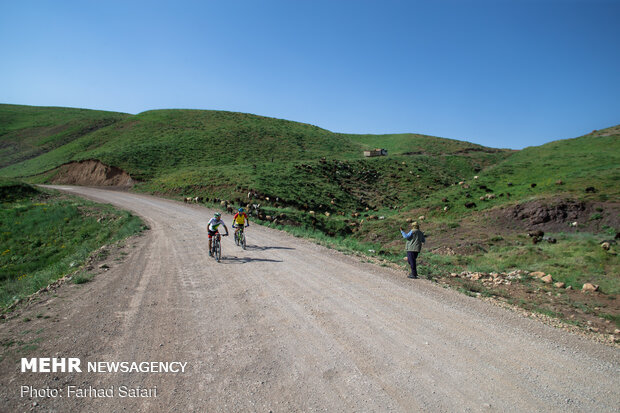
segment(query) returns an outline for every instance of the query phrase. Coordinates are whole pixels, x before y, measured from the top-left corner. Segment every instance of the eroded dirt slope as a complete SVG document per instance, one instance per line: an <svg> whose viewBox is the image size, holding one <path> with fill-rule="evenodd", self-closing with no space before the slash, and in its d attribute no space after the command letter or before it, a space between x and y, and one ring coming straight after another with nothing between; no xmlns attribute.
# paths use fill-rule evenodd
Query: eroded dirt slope
<svg viewBox="0 0 620 413"><path fill-rule="evenodd" d="M59 167L51 182L55 184L83 185L86 186L131 186L133 181L129 174L117 167L106 165L97 160L86 160L84 161L68 163Z"/></svg>

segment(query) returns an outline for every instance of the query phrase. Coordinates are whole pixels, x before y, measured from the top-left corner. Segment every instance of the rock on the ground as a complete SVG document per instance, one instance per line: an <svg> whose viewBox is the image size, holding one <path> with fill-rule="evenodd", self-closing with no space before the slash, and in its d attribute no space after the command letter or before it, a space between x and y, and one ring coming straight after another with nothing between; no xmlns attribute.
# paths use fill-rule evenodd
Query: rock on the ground
<svg viewBox="0 0 620 413"><path fill-rule="evenodd" d="M550 274L541 278L541 282L542 281L545 283L549 284L553 282L552 276Z"/></svg>

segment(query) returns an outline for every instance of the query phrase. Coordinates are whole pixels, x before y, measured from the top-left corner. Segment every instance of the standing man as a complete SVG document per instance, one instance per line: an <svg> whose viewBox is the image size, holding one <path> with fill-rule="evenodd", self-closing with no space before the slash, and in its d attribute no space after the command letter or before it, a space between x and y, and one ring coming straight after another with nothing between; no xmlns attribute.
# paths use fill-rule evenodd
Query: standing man
<svg viewBox="0 0 620 413"><path fill-rule="evenodd" d="M407 240L406 245L407 257L409 264L411 268L411 272L407 278L417 279L418 278L416 261L417 257L421 250L422 243L426 242L425 241L425 237L423 232L419 230L419 225L416 221L411 224L411 230L406 234L401 226L400 229L403 238Z"/></svg>

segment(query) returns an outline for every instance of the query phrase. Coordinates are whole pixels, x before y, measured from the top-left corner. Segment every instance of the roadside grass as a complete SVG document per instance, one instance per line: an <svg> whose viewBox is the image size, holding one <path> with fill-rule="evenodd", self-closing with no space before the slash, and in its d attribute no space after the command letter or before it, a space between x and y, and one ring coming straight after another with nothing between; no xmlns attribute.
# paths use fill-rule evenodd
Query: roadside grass
<svg viewBox="0 0 620 413"><path fill-rule="evenodd" d="M83 284L89 282L94 278L94 274L85 272L86 273L80 273L74 276L71 281L75 284Z"/></svg>
<svg viewBox="0 0 620 413"><path fill-rule="evenodd" d="M31 198L23 198L17 201L3 203L0 207L0 308L5 308L16 300L29 295L82 265L91 253L102 245L114 242L141 231L144 226L141 220L127 212L117 210L108 205L101 205L75 198L57 195L47 191Z"/></svg>
<svg viewBox="0 0 620 413"><path fill-rule="evenodd" d="M14 179L0 177L0 199L3 203L7 202L11 202L27 198L27 197L35 195L39 193L37 189L30 185Z"/></svg>
<svg viewBox="0 0 620 413"><path fill-rule="evenodd" d="M600 247L600 242L605 239L604 235L587 233L559 233L550 235L558 239L556 244L543 243L522 245L514 244L498 246L490 246L487 253L467 256L465 259L468 271L493 272L506 272L516 269L521 269L531 271L541 271L552 275L554 282L561 282L580 290L583 284L589 282L600 286L600 290L606 294L616 295L620 293L620 278L616 275L620 274L620 259L615 251L606 251Z"/></svg>

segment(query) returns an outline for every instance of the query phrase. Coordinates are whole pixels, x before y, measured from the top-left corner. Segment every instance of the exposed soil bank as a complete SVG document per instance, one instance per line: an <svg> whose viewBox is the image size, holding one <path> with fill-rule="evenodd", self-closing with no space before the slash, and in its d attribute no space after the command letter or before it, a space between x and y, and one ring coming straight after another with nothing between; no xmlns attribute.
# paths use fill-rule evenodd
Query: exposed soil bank
<svg viewBox="0 0 620 413"><path fill-rule="evenodd" d="M85 161L73 162L65 164L59 167L55 176L51 179L51 183L56 184L64 184L88 186L130 186L134 183L129 174L117 167L106 165L97 160L87 160Z"/></svg>

